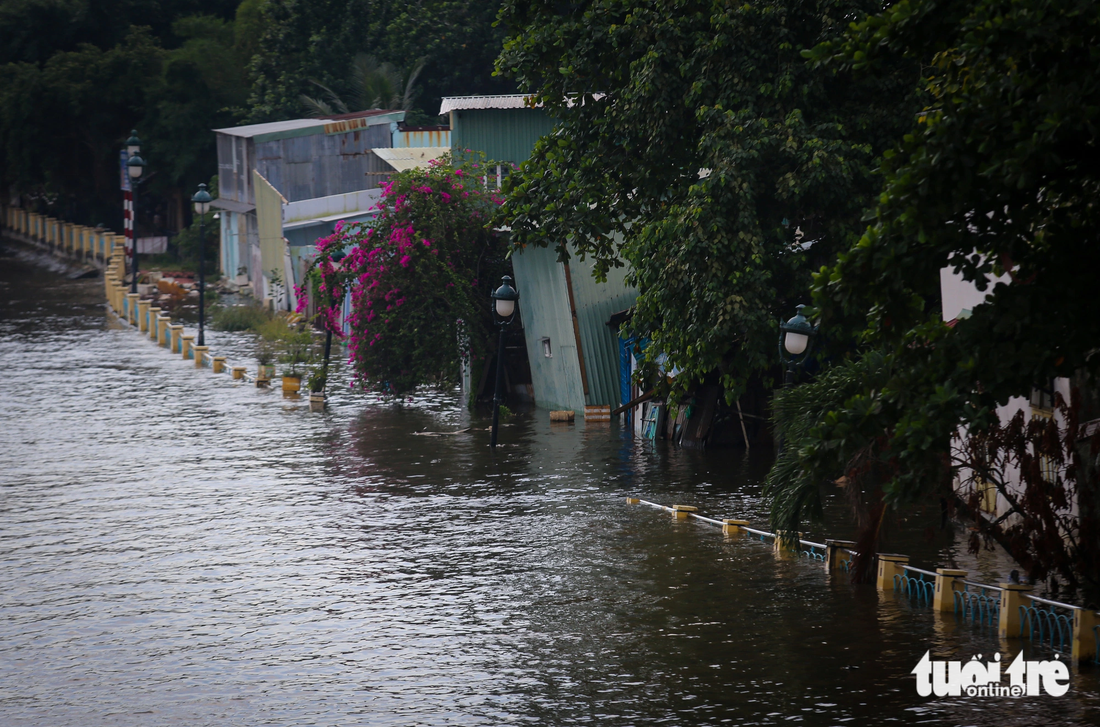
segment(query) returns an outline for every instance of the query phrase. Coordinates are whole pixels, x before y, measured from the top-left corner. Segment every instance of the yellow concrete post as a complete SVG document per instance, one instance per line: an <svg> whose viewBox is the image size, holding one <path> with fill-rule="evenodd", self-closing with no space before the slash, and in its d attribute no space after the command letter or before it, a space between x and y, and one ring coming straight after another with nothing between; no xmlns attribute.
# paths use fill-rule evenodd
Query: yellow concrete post
<svg viewBox="0 0 1100 727"><path fill-rule="evenodd" d="M148 310L148 332L151 339L156 340L158 327L157 321L162 309L156 306L151 306Z"/></svg>
<svg viewBox="0 0 1100 727"><path fill-rule="evenodd" d="M933 610L937 612L953 612L955 608L955 593L964 590L962 580L967 576L967 572L963 570L943 568L936 568L935 588L933 600Z"/></svg>
<svg viewBox="0 0 1100 727"><path fill-rule="evenodd" d="M216 356L212 358L212 373L221 373L225 370L227 358L223 356Z"/></svg>
<svg viewBox="0 0 1100 727"><path fill-rule="evenodd" d="M794 539L786 539L777 533L773 542L773 550L776 552L788 551L789 552L799 552L801 547L800 541L805 533L799 532Z"/></svg>
<svg viewBox="0 0 1100 727"><path fill-rule="evenodd" d="M908 564L910 556L894 554L883 554L881 553L876 556L878 561L876 582L877 588L881 591L893 590L894 584L894 575L900 576L905 574L903 567Z"/></svg>
<svg viewBox="0 0 1100 727"><path fill-rule="evenodd" d="M183 359L186 359L190 358L193 352L193 348L195 337L194 335L183 335L181 338L181 354Z"/></svg>
<svg viewBox="0 0 1100 727"><path fill-rule="evenodd" d="M159 346L166 347L170 346L170 334L169 327L171 324L171 317L162 313L157 319L158 327L156 340Z"/></svg>
<svg viewBox="0 0 1100 727"><path fill-rule="evenodd" d="M242 366L235 366L231 368L231 375L232 379L239 380L243 379L246 371L246 367Z"/></svg>
<svg viewBox="0 0 1100 727"><path fill-rule="evenodd" d="M848 562L852 559L849 551L855 546L855 541L836 539L825 539L826 549L824 566L826 570L831 571L840 570L843 564Z"/></svg>
<svg viewBox="0 0 1100 727"><path fill-rule="evenodd" d="M672 505L672 515L673 519L678 520L686 519L689 517L689 513L695 512L699 509L697 507L681 505Z"/></svg>
<svg viewBox="0 0 1100 727"><path fill-rule="evenodd" d="M184 329L183 325L169 325L170 339L170 343L169 347L171 352L176 353L182 353L182 343L181 338Z"/></svg>
<svg viewBox="0 0 1100 727"><path fill-rule="evenodd" d="M204 364L204 356L208 355L209 346L194 346L193 348L195 359L195 364L196 368L201 368Z"/></svg>
<svg viewBox="0 0 1100 727"><path fill-rule="evenodd" d="M725 535L734 536L740 536L745 534L744 527L749 525L749 521L741 519L723 519L722 522L723 523L722 530Z"/></svg>
<svg viewBox="0 0 1100 727"><path fill-rule="evenodd" d="M126 293L127 307L127 319L136 326L138 322L138 304L140 299L140 295L136 293Z"/></svg>
<svg viewBox="0 0 1100 727"><path fill-rule="evenodd" d="M148 318L150 305L150 301L139 300L138 305L138 330L145 333L148 329Z"/></svg>
<svg viewBox="0 0 1100 727"><path fill-rule="evenodd" d="M121 282L116 282L114 287L113 296L113 306L116 312L121 316L123 315L123 301L125 293L125 288Z"/></svg>
<svg viewBox="0 0 1100 727"><path fill-rule="evenodd" d="M1100 624L1100 615L1090 609L1074 608L1073 620L1072 656L1075 661L1083 661L1096 658L1098 637L1095 627Z"/></svg>
<svg viewBox="0 0 1100 727"><path fill-rule="evenodd" d="M1002 589L1001 596L998 633L1001 638L1019 638L1021 634L1020 606L1026 605L1024 595L1034 590L1031 585L1003 583L999 585Z"/></svg>

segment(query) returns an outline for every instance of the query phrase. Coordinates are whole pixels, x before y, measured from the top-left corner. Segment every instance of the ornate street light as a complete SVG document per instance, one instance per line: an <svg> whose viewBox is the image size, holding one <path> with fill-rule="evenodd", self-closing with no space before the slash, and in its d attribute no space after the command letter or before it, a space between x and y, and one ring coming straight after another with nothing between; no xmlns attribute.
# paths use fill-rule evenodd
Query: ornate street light
<svg viewBox="0 0 1100 727"><path fill-rule="evenodd" d="M205 287L204 262L205 232L205 215L209 209L212 198L208 191L206 184L200 182L198 190L192 198L195 212L200 216L199 278L199 322L197 346L204 346L204 309Z"/></svg>
<svg viewBox="0 0 1100 727"><path fill-rule="evenodd" d="M505 275L502 279L502 285L491 294L493 301L493 309L500 332L498 342L496 379L495 384L494 403L491 433L491 447L495 447L497 443L499 420L499 408L501 399L504 364L504 338L505 328L513 319L519 294L512 285L512 277Z"/></svg>
<svg viewBox="0 0 1100 727"><path fill-rule="evenodd" d="M140 151L140 146L141 142L137 135L136 130L131 130L131 136L127 139L126 144L128 156L132 156L137 155Z"/></svg>
<svg viewBox="0 0 1100 727"><path fill-rule="evenodd" d="M812 342L817 330L805 317L801 311L807 306L798 305L796 315L784 323L780 323L779 353L782 361L787 367L784 386L792 386L795 381L797 370L804 365L808 357Z"/></svg>
<svg viewBox="0 0 1100 727"><path fill-rule="evenodd" d="M137 190L140 178L146 165L139 153L139 147L140 143L135 134L127 142L128 159L127 164L127 173L131 180L131 293L137 293L137 281L138 277L137 262L137 234L136 215L138 194Z"/></svg>

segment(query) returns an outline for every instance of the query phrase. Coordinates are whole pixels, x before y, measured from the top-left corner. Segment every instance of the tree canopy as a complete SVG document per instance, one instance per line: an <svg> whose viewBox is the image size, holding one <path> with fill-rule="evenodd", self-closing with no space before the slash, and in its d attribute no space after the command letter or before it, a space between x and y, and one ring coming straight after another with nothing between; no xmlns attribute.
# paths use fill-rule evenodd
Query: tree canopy
<svg viewBox="0 0 1100 727"><path fill-rule="evenodd" d="M851 69L868 78L889 76L883 61L896 53L929 60L921 69L928 104L883 161L884 188L861 239L814 277L813 295L822 325L861 343L861 353L843 365L856 372L873 364L873 374L849 375L851 385L821 392L817 422L784 453L788 465L773 471L771 487L777 498L776 525L793 530L814 505L814 480L847 472L887 505L899 506L932 496L951 496L949 485L956 468L947 458L952 436L960 429L977 436L997 425L996 407L1048 384L1054 376L1093 377L1100 363L1095 353L1100 324L1089 308L1091 271L1100 260L1095 238L1098 212L1095 200L1100 174L1097 121L1100 116L1100 10L1094 3L1075 0L972 0L968 2L904 1L854 24L844 38L821 44L809 54L815 65ZM947 326L940 317L940 270L953 270L989 295L970 315ZM1097 497L1081 498L1081 518L1096 518ZM1067 473L1084 480L1087 471ZM787 496L800 489L805 498Z"/></svg>
<svg viewBox="0 0 1100 727"><path fill-rule="evenodd" d="M493 26L498 5L457 0L433 0L414 4L374 0L125 0L12 0L0 4L0 186L73 221L122 227L116 154L132 128L138 129L148 167L139 216L173 209L216 172L215 128L304 116L301 94L316 95L315 79L346 101L352 103L355 57L375 56L380 62L376 71L402 69L407 76L394 84L397 73L373 73L371 100L381 97L408 109L411 121L434 119L441 94L501 92L511 87L508 82L490 77L504 31ZM404 82L424 62L415 84L420 96L406 99Z"/></svg>
<svg viewBox="0 0 1100 727"><path fill-rule="evenodd" d="M631 325L634 333L649 338L648 357L667 355L668 364L685 372L676 378L681 387L717 370L728 400L738 396L752 376L775 366L776 319L790 316L809 288L811 271L832 260L863 229L862 216L880 186L874 172L880 154L893 145L919 107L915 99L916 64L911 61L885 61L889 70L874 76L835 72L806 63L800 51L841 37L849 21L880 6L860 0L790 3L777 0L743 5L698 1L679 2L591 0L567 5L547 1L503 3L500 19L512 30L497 66L561 123L556 132L538 143L530 160L511 180L505 210L517 245L552 245L561 253L595 257L598 274L627 263L639 294Z"/></svg>
<svg viewBox="0 0 1100 727"><path fill-rule="evenodd" d="M263 7L264 27L252 65L253 83L249 119L255 122L294 117L301 113L300 96L316 94L316 81L346 101L355 95L354 80L349 71L357 54L366 53L402 69L413 69L421 59L425 63L418 82L421 91L416 106L429 117L436 116L441 96L508 92L512 84L492 76L493 62L501 47L504 31L494 26L499 3L465 0L426 0L414 3L385 0L271 0Z"/></svg>

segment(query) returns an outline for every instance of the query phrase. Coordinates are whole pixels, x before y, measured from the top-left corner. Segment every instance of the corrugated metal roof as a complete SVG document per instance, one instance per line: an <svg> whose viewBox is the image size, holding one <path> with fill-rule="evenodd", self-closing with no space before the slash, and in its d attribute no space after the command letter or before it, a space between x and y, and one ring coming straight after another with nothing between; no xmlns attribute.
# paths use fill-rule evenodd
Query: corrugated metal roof
<svg viewBox="0 0 1100 727"><path fill-rule="evenodd" d="M297 119L234 127L214 129L215 132L233 136L249 138L259 136L327 126L332 127L326 132L333 133L360 128L369 124L356 124L346 123L356 120L393 114L401 114L401 118L392 120L399 121L403 119L404 112L397 110L371 110L348 114L324 117ZM389 121L391 119L384 119L377 122Z"/></svg>
<svg viewBox="0 0 1100 727"><path fill-rule="evenodd" d="M501 109L519 109L528 107L527 100L530 96L523 94L512 94L508 95L448 97L443 98L439 114L444 115L456 110Z"/></svg>
<svg viewBox="0 0 1100 727"><path fill-rule="evenodd" d="M298 119L217 129L213 129L215 132L234 136L247 138L262 134L275 133L313 127L323 126L327 121L323 119L312 118L314 119Z"/></svg>
<svg viewBox="0 0 1100 727"><path fill-rule="evenodd" d="M427 167L429 162L442 156L450 151L450 147L408 147L404 148L379 148L371 149L374 153L398 171L404 171L408 169Z"/></svg>

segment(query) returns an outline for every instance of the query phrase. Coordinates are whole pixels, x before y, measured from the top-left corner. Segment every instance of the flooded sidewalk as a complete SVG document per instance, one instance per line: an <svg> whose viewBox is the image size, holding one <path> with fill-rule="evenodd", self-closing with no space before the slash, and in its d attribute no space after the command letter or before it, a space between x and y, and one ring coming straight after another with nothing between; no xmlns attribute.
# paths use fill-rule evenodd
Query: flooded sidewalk
<svg viewBox="0 0 1100 727"><path fill-rule="evenodd" d="M1100 722L1100 681L1097 668L1074 669L1067 696L1015 698L920 698L911 672L924 654L964 660L999 649L1008 660L1021 646L952 618L938 617L897 596L831 576L814 560L781 557L757 541L727 538L710 525L626 504L626 496L691 505L714 517L742 517L766 526L760 483L769 466L768 453L681 451L634 439L616 425L551 425L545 411L520 413L501 430L501 448L489 451L488 417L467 413L457 394L433 394L395 402L351 391L338 369L326 413L310 413L308 403L212 374L158 347L106 312L100 280L67 280L41 266L30 252L8 248L0 261L0 400L0 560L5 587L0 598L0 723L7 725L414 725L871 724L1082 725ZM939 529L939 513L914 515L889 545L924 565L956 563L986 578L1003 577L1011 564L995 553L966 555L966 533ZM207 343L237 360L252 360L249 335L211 332ZM837 500L817 538L850 536L844 505ZM416 436L416 432L465 431L451 436Z"/></svg>

